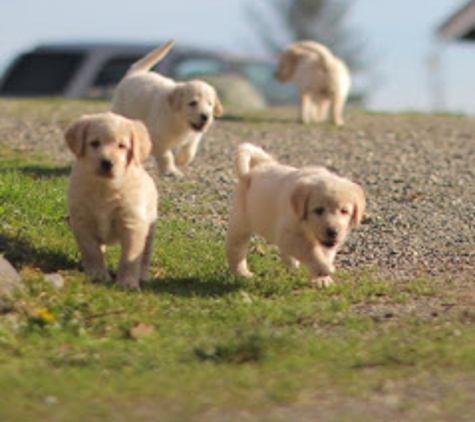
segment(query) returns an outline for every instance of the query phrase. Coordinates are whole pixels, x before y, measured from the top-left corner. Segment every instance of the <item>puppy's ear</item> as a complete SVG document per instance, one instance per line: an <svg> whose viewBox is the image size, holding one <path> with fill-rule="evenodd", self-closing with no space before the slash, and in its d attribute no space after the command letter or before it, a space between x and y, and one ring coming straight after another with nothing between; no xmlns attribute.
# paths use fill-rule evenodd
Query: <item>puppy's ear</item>
<svg viewBox="0 0 475 422"><path fill-rule="evenodd" d="M280 58L278 72L277 70L278 78L282 81L288 81L293 75L299 59L300 55L294 49L289 49L282 53Z"/></svg>
<svg viewBox="0 0 475 422"><path fill-rule="evenodd" d="M310 187L307 185L302 183L297 185L292 194L290 200L292 209L298 217L300 221L305 221L308 217L308 205L310 197Z"/></svg>
<svg viewBox="0 0 475 422"><path fill-rule="evenodd" d="M146 127L142 122L134 119L131 123L131 157L134 162L139 165L147 158L150 153L152 149L152 143L150 139L149 133Z"/></svg>
<svg viewBox="0 0 475 422"><path fill-rule="evenodd" d="M184 101L184 90L180 87L176 87L168 96L167 100L169 104L173 111L179 111L182 107L182 105Z"/></svg>
<svg viewBox="0 0 475 422"><path fill-rule="evenodd" d="M352 217L351 222L354 227L359 227L363 218L366 208L366 199L365 194L362 188L358 185L354 183L354 209Z"/></svg>
<svg viewBox="0 0 475 422"><path fill-rule="evenodd" d="M213 112L216 117L218 117L222 116L224 110L220 100L216 92L215 94L215 103Z"/></svg>
<svg viewBox="0 0 475 422"><path fill-rule="evenodd" d="M89 127L91 120L90 116L85 116L72 123L66 130L64 134L65 139L67 144L69 148L74 154L78 158L84 155L85 151L85 144L88 127Z"/></svg>

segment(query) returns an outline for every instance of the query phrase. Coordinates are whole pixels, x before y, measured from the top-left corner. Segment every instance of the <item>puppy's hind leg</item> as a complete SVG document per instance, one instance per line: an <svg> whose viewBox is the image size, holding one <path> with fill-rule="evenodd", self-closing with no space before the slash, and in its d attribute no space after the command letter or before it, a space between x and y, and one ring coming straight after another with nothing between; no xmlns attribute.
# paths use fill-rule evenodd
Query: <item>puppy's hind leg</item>
<svg viewBox="0 0 475 422"><path fill-rule="evenodd" d="M338 95L336 95L332 102L331 109L331 117L334 124L338 126L343 126L344 124L343 115L343 111L345 100L342 96Z"/></svg>
<svg viewBox="0 0 475 422"><path fill-rule="evenodd" d="M242 214L239 210L234 209L230 219L229 225L226 238L226 251L229 267L233 273L246 277L251 277L253 274L249 271L246 258L248 246L251 235L251 231Z"/></svg>
<svg viewBox="0 0 475 422"><path fill-rule="evenodd" d="M316 101L316 121L318 122L322 122L327 120L328 116L329 105L329 101L324 99L318 99L318 101Z"/></svg>
<svg viewBox="0 0 475 422"><path fill-rule="evenodd" d="M311 95L309 93L305 93L301 95L300 116L300 122L304 124L308 124L311 120L312 108L313 107Z"/></svg>

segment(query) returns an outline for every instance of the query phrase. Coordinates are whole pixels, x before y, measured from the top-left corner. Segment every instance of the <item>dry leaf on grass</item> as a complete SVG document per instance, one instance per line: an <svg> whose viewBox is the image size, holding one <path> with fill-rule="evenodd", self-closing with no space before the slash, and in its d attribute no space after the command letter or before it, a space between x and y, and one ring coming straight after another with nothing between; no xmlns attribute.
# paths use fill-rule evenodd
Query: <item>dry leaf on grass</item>
<svg viewBox="0 0 475 422"><path fill-rule="evenodd" d="M130 337L137 340L145 337L149 335L154 331L154 327L151 325L146 324L139 322L134 325L134 326L130 328L128 333Z"/></svg>

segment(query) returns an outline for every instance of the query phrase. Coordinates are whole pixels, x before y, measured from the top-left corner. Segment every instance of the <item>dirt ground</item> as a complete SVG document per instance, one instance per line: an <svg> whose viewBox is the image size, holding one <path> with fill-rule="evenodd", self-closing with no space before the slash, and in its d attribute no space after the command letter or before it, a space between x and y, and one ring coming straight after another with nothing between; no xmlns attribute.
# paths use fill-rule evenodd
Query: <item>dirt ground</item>
<svg viewBox="0 0 475 422"><path fill-rule="evenodd" d="M434 296L414 297L414 303L406 303L395 309L373 305L354 310L376 315L382 314L405 315L409 313L424 317L461 307L474 308L475 299L475 118L455 116L410 114L374 114L349 110L344 128L336 128L327 124L302 126L295 121L296 110L270 110L253 116L229 115L217 121L205 136L195 161L186 169L184 179L158 179L161 199L172 198L177 207L184 206L188 209L208 197L213 198L200 218L211 219L217 230L226 231L226 216L222 214L228 207L236 179L233 170L233 153L240 142L252 142L263 147L282 162L296 166L323 165L361 184L367 193L368 207L362 226L352 233L337 259L337 268L344 270L371 268L372 277L398 281L429 277L448 294L443 297ZM80 114L105 109L104 104L59 103L40 110L34 107L16 108L7 103L0 103L0 142L18 148L45 152L61 163L69 163L73 159L61 138L65 126ZM148 168L154 173L154 163L149 159ZM176 186L187 184L186 194Z"/></svg>

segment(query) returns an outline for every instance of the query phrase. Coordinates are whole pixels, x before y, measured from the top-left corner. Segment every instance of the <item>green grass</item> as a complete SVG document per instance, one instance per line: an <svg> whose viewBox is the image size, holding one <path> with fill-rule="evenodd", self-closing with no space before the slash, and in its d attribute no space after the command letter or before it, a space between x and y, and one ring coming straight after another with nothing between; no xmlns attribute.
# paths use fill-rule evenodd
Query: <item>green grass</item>
<svg viewBox="0 0 475 422"><path fill-rule="evenodd" d="M220 421L243 410L259 416L251 420L270 421L288 420L271 413L274 408L320 406L319 398L330 393L338 402L367 400L389 382L409 382L414 388L427 389L427 374L441 382L441 387L475 376L475 328L473 315L454 313L427 319L413 317L381 318L353 311L355 305L402 304L421 297L444 296L429 280L421 278L398 284L376 278L374 268L337 273L338 285L323 291L308 287L305 271L292 272L281 266L274 248L255 242L264 253L250 255L250 263L258 276L248 281L227 274L222 233L206 222L196 223L202 209L181 214L173 213L174 203L168 199L159 222L151 272L156 276L138 292L128 292L110 285L93 284L81 271L77 249L65 219L68 169L56 166L43 157L0 147L0 251L18 267L27 284L25 291L0 303L0 419L4 421L90 421L118 420L192 421L213 410ZM448 394L440 402L456 420L472 396ZM59 271L67 281L65 287L57 292L43 280L43 273ZM143 337L131 335L131 329L139 323L154 329ZM352 414L351 409L337 420L379 420ZM108 253L109 264L115 269L119 252L115 248ZM414 406L410 393L400 403L401 409ZM191 187L185 182L177 184L177 190L185 192Z"/></svg>

